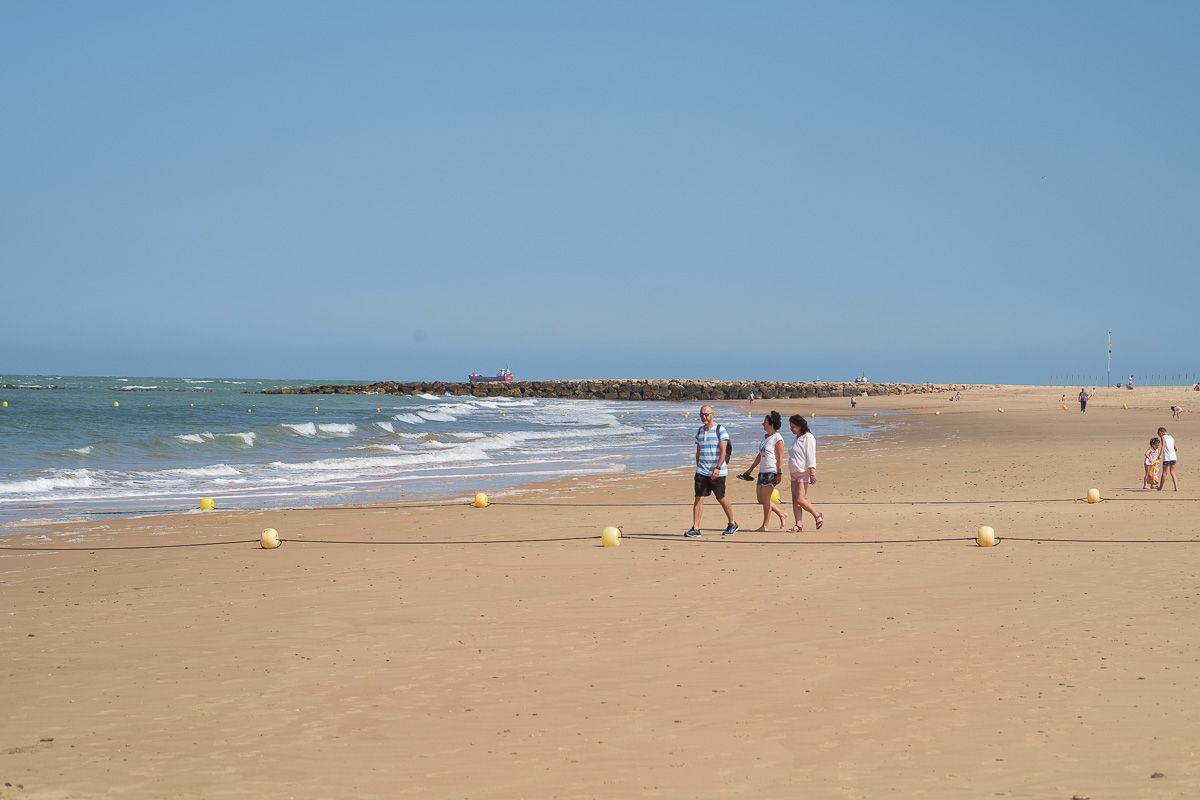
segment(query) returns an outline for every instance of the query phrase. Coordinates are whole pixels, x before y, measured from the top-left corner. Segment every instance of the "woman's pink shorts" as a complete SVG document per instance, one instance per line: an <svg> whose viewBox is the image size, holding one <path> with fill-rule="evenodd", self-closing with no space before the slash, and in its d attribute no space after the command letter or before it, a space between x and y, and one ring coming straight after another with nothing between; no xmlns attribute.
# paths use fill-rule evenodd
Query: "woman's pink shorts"
<svg viewBox="0 0 1200 800"><path fill-rule="evenodd" d="M801 483L807 485L811 484L810 474L806 471L797 475L791 475L791 482L794 484Z"/></svg>

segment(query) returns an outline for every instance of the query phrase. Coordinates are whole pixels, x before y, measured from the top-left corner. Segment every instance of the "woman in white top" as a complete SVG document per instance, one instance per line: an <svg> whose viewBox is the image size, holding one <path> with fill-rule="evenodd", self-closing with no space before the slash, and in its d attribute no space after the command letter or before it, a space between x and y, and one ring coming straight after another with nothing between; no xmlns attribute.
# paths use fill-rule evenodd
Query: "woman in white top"
<svg viewBox="0 0 1200 800"><path fill-rule="evenodd" d="M816 483L815 437L810 431L807 421L801 415L793 415L789 418L790 428L795 438L790 448L789 465L793 511L796 523L790 531L803 532L803 511L807 510L814 518L817 530L823 526L823 515L807 500L807 487Z"/></svg>
<svg viewBox="0 0 1200 800"><path fill-rule="evenodd" d="M778 431L781 424L781 415L776 411L771 411L764 419L762 424L764 435L759 451L750 467L740 476L745 480L753 480L751 474L756 466L761 465L756 487L757 500L763 505L763 523L756 531L767 531L772 512L779 516L781 530L786 524L786 517L772 502L772 495L781 481L782 467L785 451L784 441Z"/></svg>

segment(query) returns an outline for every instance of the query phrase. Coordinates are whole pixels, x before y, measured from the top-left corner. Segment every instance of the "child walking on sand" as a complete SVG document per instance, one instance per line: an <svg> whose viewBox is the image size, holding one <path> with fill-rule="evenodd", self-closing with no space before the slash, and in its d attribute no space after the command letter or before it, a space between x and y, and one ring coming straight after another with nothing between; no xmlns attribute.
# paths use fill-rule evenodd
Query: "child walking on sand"
<svg viewBox="0 0 1200 800"><path fill-rule="evenodd" d="M1159 482L1158 470L1159 466L1160 446L1161 442L1158 437L1154 437L1149 442L1149 448L1145 454L1144 461L1144 467L1145 471L1143 485L1143 489L1148 488L1152 488L1157 489Z"/></svg>

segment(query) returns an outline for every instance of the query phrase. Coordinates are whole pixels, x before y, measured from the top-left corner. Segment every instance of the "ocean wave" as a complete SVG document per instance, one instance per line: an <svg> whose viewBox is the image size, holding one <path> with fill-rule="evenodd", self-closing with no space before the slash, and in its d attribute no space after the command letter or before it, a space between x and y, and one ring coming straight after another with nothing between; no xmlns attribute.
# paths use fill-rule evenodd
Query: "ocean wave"
<svg viewBox="0 0 1200 800"><path fill-rule="evenodd" d="M338 479L346 478L346 473L376 472L383 469L391 470L437 464L477 461L486 461L489 457L477 448L469 446L452 451L429 453L401 453L394 457L361 457L322 459L306 462L271 462L269 466L275 469L292 472L299 471L313 473L309 478L318 478L317 473L339 473Z"/></svg>
<svg viewBox="0 0 1200 800"><path fill-rule="evenodd" d="M175 479L206 478L223 478L240 476L241 472L233 466L223 463L204 467L168 469L151 472L138 473L139 477L147 477L154 479L170 478Z"/></svg>
<svg viewBox="0 0 1200 800"><path fill-rule="evenodd" d="M458 418L451 414L438 411L431 411L421 410L416 413L426 421L447 422L455 422Z"/></svg>
<svg viewBox="0 0 1200 800"><path fill-rule="evenodd" d="M221 434L222 437L236 439L240 440L246 447L253 447L258 434L251 432L237 432L233 433Z"/></svg>
<svg viewBox="0 0 1200 800"><path fill-rule="evenodd" d="M384 421L382 422L376 422L375 425L385 431L389 433L395 433L394 427L391 422Z"/></svg>
<svg viewBox="0 0 1200 800"><path fill-rule="evenodd" d="M438 396L430 394L418 394L414 396L424 399L429 400L435 400L435 401L440 399Z"/></svg>
<svg viewBox="0 0 1200 800"><path fill-rule="evenodd" d="M81 455L90 455L93 451L93 446L89 445L90 446L86 446L78 448L72 448L70 451Z"/></svg>
<svg viewBox="0 0 1200 800"><path fill-rule="evenodd" d="M217 381L209 379L207 380L189 379L183 379L183 382L193 384L205 384L214 383Z"/></svg>
<svg viewBox="0 0 1200 800"><path fill-rule="evenodd" d="M200 444L206 441L211 441L216 437L210 432L204 432L200 433L186 434L174 436L178 440L184 442Z"/></svg>
<svg viewBox="0 0 1200 800"><path fill-rule="evenodd" d="M58 490L87 488L97 485L97 480L91 471L84 469L75 471L63 471L54 476L6 482L0 482L0 496L8 494L44 494Z"/></svg>
<svg viewBox="0 0 1200 800"><path fill-rule="evenodd" d="M341 437L350 436L357 430L357 426L351 423L311 423L284 424L280 427L288 429L300 436L307 437L315 437L321 435Z"/></svg>
<svg viewBox="0 0 1200 800"><path fill-rule="evenodd" d="M408 424L423 424L427 421L421 417L414 414L406 413L401 413L393 416L392 419L397 421L404 422Z"/></svg>
<svg viewBox="0 0 1200 800"><path fill-rule="evenodd" d="M145 386L141 385L127 385L129 386L113 387L114 390L119 391L151 391L160 389L160 387L156 385Z"/></svg>

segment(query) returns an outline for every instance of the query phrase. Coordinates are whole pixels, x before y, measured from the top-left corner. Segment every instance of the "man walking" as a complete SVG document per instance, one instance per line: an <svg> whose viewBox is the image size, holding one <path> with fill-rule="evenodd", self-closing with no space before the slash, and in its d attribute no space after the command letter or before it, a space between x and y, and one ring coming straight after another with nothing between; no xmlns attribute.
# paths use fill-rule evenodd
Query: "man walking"
<svg viewBox="0 0 1200 800"><path fill-rule="evenodd" d="M730 452L729 435L725 428L715 423L712 406L701 406L700 413L702 425L696 435L696 469L694 479L693 525L684 535L690 538L699 537L704 498L713 494L727 516L728 524L721 535L728 536L735 534L740 528L734 520L732 505L725 496L728 456Z"/></svg>
<svg viewBox="0 0 1200 800"><path fill-rule="evenodd" d="M1081 388L1079 396L1080 411L1082 413L1086 412L1087 403L1091 396L1086 389Z"/></svg>

